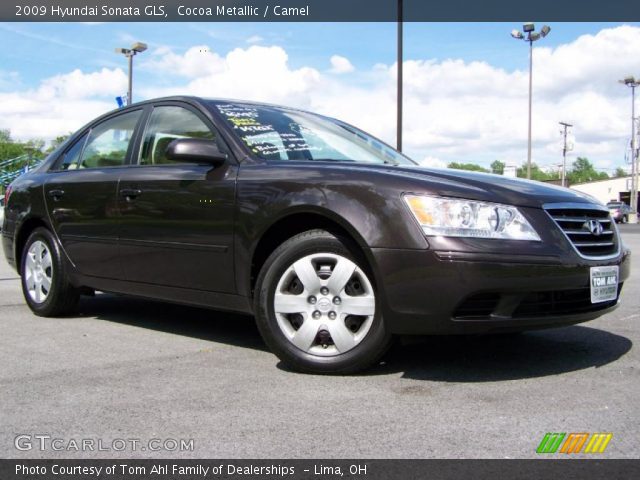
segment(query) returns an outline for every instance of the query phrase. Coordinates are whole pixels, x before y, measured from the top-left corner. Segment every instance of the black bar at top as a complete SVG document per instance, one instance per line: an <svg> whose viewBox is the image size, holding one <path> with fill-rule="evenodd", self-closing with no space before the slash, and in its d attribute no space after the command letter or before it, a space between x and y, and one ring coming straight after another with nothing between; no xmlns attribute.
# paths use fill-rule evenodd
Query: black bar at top
<svg viewBox="0 0 640 480"><path fill-rule="evenodd" d="M306 22L395 22L397 18L397 0L119 0L15 0L0 2L0 21L49 22L167 22ZM527 2L516 0L404 0L403 17L406 22L546 21L574 21L578 22L597 21L631 22L640 21L640 2L633 0L534 0Z"/></svg>

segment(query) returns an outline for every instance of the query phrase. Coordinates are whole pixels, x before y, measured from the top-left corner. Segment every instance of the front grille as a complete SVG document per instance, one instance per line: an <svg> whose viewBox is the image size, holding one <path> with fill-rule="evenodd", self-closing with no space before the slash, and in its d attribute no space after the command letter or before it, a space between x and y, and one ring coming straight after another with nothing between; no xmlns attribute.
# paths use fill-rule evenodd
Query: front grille
<svg viewBox="0 0 640 480"><path fill-rule="evenodd" d="M585 257L603 257L616 255L618 249L618 240L614 223L608 211L588 208L558 208L550 207L545 209L580 254Z"/></svg>

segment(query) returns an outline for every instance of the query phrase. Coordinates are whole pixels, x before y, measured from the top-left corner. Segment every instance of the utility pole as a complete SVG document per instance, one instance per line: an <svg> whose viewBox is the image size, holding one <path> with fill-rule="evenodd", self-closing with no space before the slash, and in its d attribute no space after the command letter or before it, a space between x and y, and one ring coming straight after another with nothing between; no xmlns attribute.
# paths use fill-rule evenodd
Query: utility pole
<svg viewBox="0 0 640 480"><path fill-rule="evenodd" d="M637 165L636 139L635 118L635 87L639 84L636 81L632 89L632 115L631 150L632 172L632 185L630 203L630 207L634 216L635 214L634 223L637 222L637 198L638 194Z"/></svg>
<svg viewBox="0 0 640 480"><path fill-rule="evenodd" d="M566 187L566 154L568 150L567 140L568 128L574 126L565 122L559 122L559 124L563 126L563 131L560 133L563 133L563 152L562 175L562 180L561 182L563 187Z"/></svg>
<svg viewBox="0 0 640 480"><path fill-rule="evenodd" d="M636 223L638 218L637 214L638 181L637 175L638 173L636 141L635 112L635 88L640 85L640 80L638 80L632 76L630 76L618 81L621 83L631 88L632 94L631 123L631 153L632 177L630 197L630 202L631 214L629 218L631 223Z"/></svg>
<svg viewBox="0 0 640 480"><path fill-rule="evenodd" d="M403 110L403 0L398 0L397 11L398 18L397 19L397 148L401 153L402 149Z"/></svg>

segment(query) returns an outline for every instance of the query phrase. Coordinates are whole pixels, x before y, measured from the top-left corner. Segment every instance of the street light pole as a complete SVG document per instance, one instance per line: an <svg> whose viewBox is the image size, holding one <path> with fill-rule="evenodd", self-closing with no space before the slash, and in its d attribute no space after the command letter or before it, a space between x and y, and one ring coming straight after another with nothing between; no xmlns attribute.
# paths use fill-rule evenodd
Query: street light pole
<svg viewBox="0 0 640 480"><path fill-rule="evenodd" d="M402 150L402 139L403 117L403 0L398 0L397 40L397 146L397 150L401 152Z"/></svg>
<svg viewBox="0 0 640 480"><path fill-rule="evenodd" d="M563 157L562 172L562 176L561 185L566 188L566 154L568 150L567 143L567 138L568 128L574 126L565 122L559 122L559 124L563 126Z"/></svg>
<svg viewBox="0 0 640 480"><path fill-rule="evenodd" d="M132 90L133 68L133 59L134 53L131 53L127 55L128 59L128 81L127 100L127 104L130 105L133 103Z"/></svg>
<svg viewBox="0 0 640 480"><path fill-rule="evenodd" d="M533 49L532 51L533 40L529 40L530 49L529 50L529 82L528 105L528 138L527 161L527 179L531 179L532 148L532 83L533 61Z"/></svg>
<svg viewBox="0 0 640 480"><path fill-rule="evenodd" d="M116 53L123 54L128 60L128 82L127 101L127 105L131 105L133 102L132 95L133 73L133 58L137 53L141 53L148 49L147 44L140 42L135 42L131 48L115 48Z"/></svg>
<svg viewBox="0 0 640 480"><path fill-rule="evenodd" d="M518 30L513 30L510 35L517 40L526 40L529 44L529 82L528 113L528 138L527 161L527 178L531 180L532 150L532 83L533 61L533 42L545 37L548 35L551 29L549 26L545 25L541 28L540 32L535 32L535 25L532 23L527 23L523 25L524 33Z"/></svg>
<svg viewBox="0 0 640 480"><path fill-rule="evenodd" d="M632 93L631 118L631 153L632 177L630 197L630 205L631 211L630 220L633 224L637 222L637 216L638 179L638 167L637 162L636 139L635 116L635 89L640 83L640 79L637 79L630 75L619 82L631 88Z"/></svg>

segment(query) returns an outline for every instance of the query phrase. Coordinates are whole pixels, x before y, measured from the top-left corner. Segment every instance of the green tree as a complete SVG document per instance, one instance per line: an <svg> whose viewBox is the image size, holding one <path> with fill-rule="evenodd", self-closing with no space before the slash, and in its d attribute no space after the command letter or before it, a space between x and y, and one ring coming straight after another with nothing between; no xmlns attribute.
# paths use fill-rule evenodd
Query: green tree
<svg viewBox="0 0 640 480"><path fill-rule="evenodd" d="M610 178L608 174L604 172L600 172L596 171L592 163L585 157L579 157L573 162L571 171L567 175L570 184L583 183Z"/></svg>
<svg viewBox="0 0 640 480"><path fill-rule="evenodd" d="M615 172L614 177L618 178L627 176L627 174L626 170L620 167L617 167Z"/></svg>
<svg viewBox="0 0 640 480"><path fill-rule="evenodd" d="M0 143L6 143L11 141L11 139L10 130L6 129L0 129Z"/></svg>
<svg viewBox="0 0 640 480"><path fill-rule="evenodd" d="M0 183L8 183L7 177L3 174L11 173L24 168L30 155L32 165L36 163L45 156L43 151L45 144L44 140L39 139L35 139L25 142L20 142L13 139L9 130L0 130L0 162L18 158L18 161L7 164L0 167L0 178L4 178Z"/></svg>
<svg viewBox="0 0 640 480"><path fill-rule="evenodd" d="M447 165L447 168L454 169L471 171L484 172L488 174L489 170L479 165L471 163L464 163L452 162Z"/></svg>
<svg viewBox="0 0 640 480"><path fill-rule="evenodd" d="M531 180L544 181L557 180L561 177L558 172L550 172L548 173L540 169L538 165L532 162L531 167ZM527 165L523 164L522 166L517 169L517 176L521 178L527 178Z"/></svg>
<svg viewBox="0 0 640 480"><path fill-rule="evenodd" d="M0 162L23 155L26 153L24 144L16 142L12 139L11 134L9 130L0 130Z"/></svg>
<svg viewBox="0 0 640 480"><path fill-rule="evenodd" d="M52 152L56 149L61 145L70 137L71 133L68 134L59 136L58 136L54 138L51 142L49 146L45 151L46 155Z"/></svg>
<svg viewBox="0 0 640 480"><path fill-rule="evenodd" d="M491 168L491 172L495 174L503 175L504 174L505 162L498 160L493 161L490 166Z"/></svg>

